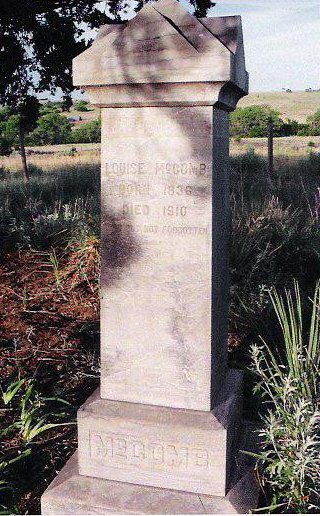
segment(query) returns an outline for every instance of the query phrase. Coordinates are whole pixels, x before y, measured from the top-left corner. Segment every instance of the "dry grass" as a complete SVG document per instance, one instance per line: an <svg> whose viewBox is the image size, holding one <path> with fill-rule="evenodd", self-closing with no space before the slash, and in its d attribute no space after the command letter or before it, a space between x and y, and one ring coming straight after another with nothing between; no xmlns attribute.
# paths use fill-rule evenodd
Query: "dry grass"
<svg viewBox="0 0 320 516"><path fill-rule="evenodd" d="M82 120L87 122L95 119L99 118L101 110L100 108L92 106L93 105L88 105L88 111L86 111L80 112L75 109L74 106L70 109L70 112L63 112L62 114L66 116L67 117L79 116L83 119Z"/></svg>
<svg viewBox="0 0 320 516"><path fill-rule="evenodd" d="M298 157L309 155L311 148L313 152L320 152L320 136L291 136L289 137L280 137L274 138L274 152L275 156ZM257 154L264 156L266 156L268 151L267 138L243 138L239 141L232 137L230 144L230 150L232 155L236 155L246 153L249 149L254 149ZM310 147L308 144L313 141L314 146Z"/></svg>
<svg viewBox="0 0 320 516"><path fill-rule="evenodd" d="M40 167L43 171L47 171L59 169L63 169L65 167L75 167L78 165L95 164L99 165L100 161L100 144L67 144L63 145L58 145L46 146L27 148L28 156L28 164ZM20 156L18 152L14 152L11 156L7 157L0 156L0 166L10 170L19 170L21 165ZM71 150L75 148L77 152L71 155Z"/></svg>
<svg viewBox="0 0 320 516"><path fill-rule="evenodd" d="M306 118L314 113L318 109L320 108L320 91L306 92L302 91L298 92L287 93L282 91L280 92L253 92L239 101L239 107L249 106L255 104L267 104L279 111L284 119L289 118L294 119L300 122L305 122ZM79 112L72 108L69 113L64 113L67 117L80 115L84 121L89 121L98 118L100 115L100 109L90 105L87 106L90 111L84 112Z"/></svg>
<svg viewBox="0 0 320 516"><path fill-rule="evenodd" d="M251 93L246 97L243 98L239 103L239 107L244 107L252 105L257 105L266 104L279 111L281 115L284 119L288 118L296 120L301 123L305 122L307 117L315 113L316 110L320 108L320 91L316 91L312 92L294 92L290 93L282 92L263 92Z"/></svg>
<svg viewBox="0 0 320 516"><path fill-rule="evenodd" d="M45 146L33 147L27 148L28 155L28 162L33 165L40 167L44 170L62 169L64 167L88 164L100 164L100 144L89 144L69 144ZM297 157L306 156L311 152L320 152L320 136L307 137L297 136L277 138L274 139L274 152L276 157ZM267 138L242 138L239 142L232 138L230 142L230 147L231 155L237 155L246 153L249 149L254 149L257 154L263 156L267 155ZM0 157L0 166L12 170L16 170L20 168L20 157L17 151L8 157ZM70 155L71 149L77 149L75 155ZM308 146L309 142L314 142L314 147Z"/></svg>

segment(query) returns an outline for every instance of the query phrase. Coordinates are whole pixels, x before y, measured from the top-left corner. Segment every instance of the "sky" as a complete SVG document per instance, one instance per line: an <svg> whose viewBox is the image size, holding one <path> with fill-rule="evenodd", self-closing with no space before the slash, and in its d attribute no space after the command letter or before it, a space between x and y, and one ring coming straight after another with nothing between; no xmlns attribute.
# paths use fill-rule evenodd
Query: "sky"
<svg viewBox="0 0 320 516"><path fill-rule="evenodd" d="M320 0L216 0L216 7L212 9L212 16L220 16L240 14L242 18L247 69L250 76L250 91L278 91L285 87L294 90L303 90L307 88L320 89Z"/></svg>
<svg viewBox="0 0 320 516"><path fill-rule="evenodd" d="M250 91L276 91L289 88L293 90L303 90L307 88L320 89L320 0L216 0L216 6L210 11L209 16L224 16L237 14L242 16L247 69L250 77ZM180 0L188 10L192 7L187 0ZM105 8L105 2L99 2L103 11ZM136 1L130 0L134 6ZM133 16L133 9L129 16Z"/></svg>
<svg viewBox="0 0 320 516"><path fill-rule="evenodd" d="M302 91L308 88L320 89L320 0L216 0L216 5L208 15L215 16L242 15L246 61L246 66L249 73L250 87L250 92L267 91L280 91L284 88L296 91ZM180 0L185 7L190 9L190 3L186 0ZM105 9L105 2L98 2L103 10ZM133 9L129 10L129 18L134 15ZM90 31L86 35L92 37L94 33ZM136 1L131 0L134 6Z"/></svg>

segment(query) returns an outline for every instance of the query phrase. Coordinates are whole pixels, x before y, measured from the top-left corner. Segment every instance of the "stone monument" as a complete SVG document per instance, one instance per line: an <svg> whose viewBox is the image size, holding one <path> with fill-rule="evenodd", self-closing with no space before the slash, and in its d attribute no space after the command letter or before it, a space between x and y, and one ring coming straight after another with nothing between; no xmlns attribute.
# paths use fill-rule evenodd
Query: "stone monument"
<svg viewBox="0 0 320 516"><path fill-rule="evenodd" d="M74 60L74 84L86 90L92 104L102 108L102 172L101 383L101 392L94 394L78 412L79 450L42 497L42 514L187 513L244 512L255 505L252 476L242 469L237 455L240 430L242 376L239 371L227 369L228 261L229 212L228 203L228 114L248 91L240 17L195 19L175 0L161 0L144 6L137 16L125 24L102 26L92 47Z"/></svg>

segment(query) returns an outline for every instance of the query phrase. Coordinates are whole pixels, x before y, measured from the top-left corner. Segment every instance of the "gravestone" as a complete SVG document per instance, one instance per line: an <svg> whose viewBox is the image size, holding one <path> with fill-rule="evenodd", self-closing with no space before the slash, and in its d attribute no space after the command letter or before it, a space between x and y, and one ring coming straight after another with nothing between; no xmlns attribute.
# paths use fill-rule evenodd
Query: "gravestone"
<svg viewBox="0 0 320 516"><path fill-rule="evenodd" d="M101 27L93 46L74 60L74 84L86 90L92 104L102 108L101 226L102 230L101 321L101 392L94 394L78 412L79 454L71 460L42 497L42 514L172 513L241 512L255 506L255 484L237 456L240 435L242 378L240 371L227 369L228 262L229 215L228 198L228 114L248 91L240 17L196 19L175 0L161 0L146 6L127 24Z"/></svg>

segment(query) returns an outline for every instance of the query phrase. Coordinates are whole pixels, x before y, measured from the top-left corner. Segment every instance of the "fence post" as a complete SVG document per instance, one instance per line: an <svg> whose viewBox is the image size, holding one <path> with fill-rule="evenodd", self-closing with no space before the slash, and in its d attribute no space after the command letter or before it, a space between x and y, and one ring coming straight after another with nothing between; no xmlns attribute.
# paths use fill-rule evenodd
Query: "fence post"
<svg viewBox="0 0 320 516"><path fill-rule="evenodd" d="M273 143L274 133L273 120L270 118L268 122L268 174L270 182L274 179L275 179L274 168L274 150Z"/></svg>

